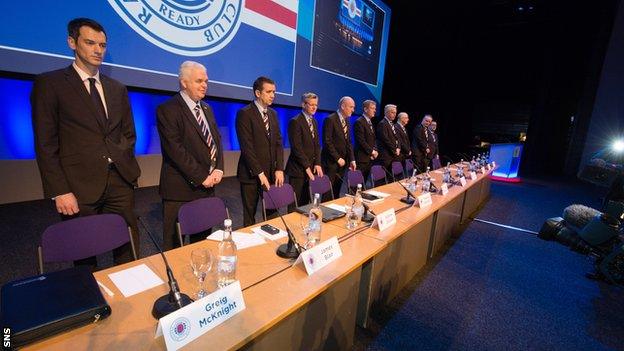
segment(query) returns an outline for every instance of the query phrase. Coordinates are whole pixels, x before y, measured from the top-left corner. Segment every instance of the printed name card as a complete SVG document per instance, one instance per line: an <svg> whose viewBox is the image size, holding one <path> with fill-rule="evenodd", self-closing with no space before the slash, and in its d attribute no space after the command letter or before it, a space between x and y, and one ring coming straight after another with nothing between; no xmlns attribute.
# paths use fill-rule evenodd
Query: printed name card
<svg viewBox="0 0 624 351"><path fill-rule="evenodd" d="M427 192L422 194L417 197L418 206L421 208L427 207L431 205L432 203L432 198L431 193Z"/></svg>
<svg viewBox="0 0 624 351"><path fill-rule="evenodd" d="M467 183L465 177L460 177L460 186L464 187L464 185L465 187Z"/></svg>
<svg viewBox="0 0 624 351"><path fill-rule="evenodd" d="M472 180L476 180L477 178L476 172L472 171L470 173L470 179Z"/></svg>
<svg viewBox="0 0 624 351"><path fill-rule="evenodd" d="M377 226L380 232L390 227L396 223L396 216L394 208L392 208L378 214L375 218L371 226L372 227Z"/></svg>
<svg viewBox="0 0 624 351"><path fill-rule="evenodd" d="M158 324L155 337L164 336L166 346L167 350L177 350L217 326L246 308L243 298L239 280L225 287L218 290L207 296L161 318Z"/></svg>
<svg viewBox="0 0 624 351"><path fill-rule="evenodd" d="M486 166L486 169L489 171L491 169L491 165L489 162Z"/></svg>
<svg viewBox="0 0 624 351"><path fill-rule="evenodd" d="M443 196L447 194L448 194L448 187L447 183L442 183L441 188L440 186L440 191Z"/></svg>
<svg viewBox="0 0 624 351"><path fill-rule="evenodd" d="M485 166L484 168L482 165L481 169L481 173L485 174L486 172Z"/></svg>
<svg viewBox="0 0 624 351"><path fill-rule="evenodd" d="M328 264L342 256L341 248L336 236L335 236L301 253L293 265L293 266L302 261L303 261L307 274L310 275L320 270Z"/></svg>
<svg viewBox="0 0 624 351"><path fill-rule="evenodd" d="M496 166L496 162L494 161L492 161L492 167L495 168Z"/></svg>

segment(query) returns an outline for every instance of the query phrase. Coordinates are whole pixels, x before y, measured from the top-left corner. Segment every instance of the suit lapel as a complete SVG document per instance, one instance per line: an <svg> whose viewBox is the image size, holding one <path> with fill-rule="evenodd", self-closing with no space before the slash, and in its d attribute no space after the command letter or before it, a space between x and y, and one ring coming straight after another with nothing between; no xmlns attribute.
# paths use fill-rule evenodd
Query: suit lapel
<svg viewBox="0 0 624 351"><path fill-rule="evenodd" d="M95 121L97 125L103 133L106 133L106 127L100 122L99 118L96 117L98 112L96 111L92 101L83 82L78 74L72 66L69 66L65 72L67 81L71 85L82 102L89 109L91 118Z"/></svg>
<svg viewBox="0 0 624 351"><path fill-rule="evenodd" d="M104 93L104 97L106 101L106 109L107 113L108 121L106 128L106 130L112 129L119 121L121 115L112 112L112 106L117 105L113 103L114 97L112 93L112 86L108 78L104 76L100 73L100 80Z"/></svg>

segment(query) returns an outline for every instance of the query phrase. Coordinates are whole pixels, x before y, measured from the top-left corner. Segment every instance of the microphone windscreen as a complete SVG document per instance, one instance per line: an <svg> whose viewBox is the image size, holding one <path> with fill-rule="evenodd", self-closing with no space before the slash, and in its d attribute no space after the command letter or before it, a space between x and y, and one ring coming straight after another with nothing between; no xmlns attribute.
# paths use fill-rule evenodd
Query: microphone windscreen
<svg viewBox="0 0 624 351"><path fill-rule="evenodd" d="M593 208L578 204L574 204L567 207L563 210L563 217L566 222L570 225L577 228L579 230L589 223L594 217L601 214L601 212Z"/></svg>

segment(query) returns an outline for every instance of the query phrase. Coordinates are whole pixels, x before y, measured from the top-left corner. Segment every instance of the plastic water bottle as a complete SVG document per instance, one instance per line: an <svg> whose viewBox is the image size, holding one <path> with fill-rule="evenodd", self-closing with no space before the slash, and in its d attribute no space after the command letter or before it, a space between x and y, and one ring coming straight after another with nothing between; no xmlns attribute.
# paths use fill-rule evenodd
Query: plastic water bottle
<svg viewBox="0 0 624 351"><path fill-rule="evenodd" d="M224 227L223 240L219 243L218 248L217 279L217 284L220 289L232 283L236 280L237 258L237 248L232 238L232 223L231 219L224 219Z"/></svg>
<svg viewBox="0 0 624 351"><path fill-rule="evenodd" d="M444 169L443 174L443 183L450 183L451 177L450 166L450 162L448 162Z"/></svg>
<svg viewBox="0 0 624 351"><path fill-rule="evenodd" d="M422 192L425 193L430 192L431 178L429 171L430 171L430 167L427 167L426 172L424 176L422 188Z"/></svg>
<svg viewBox="0 0 624 351"><path fill-rule="evenodd" d="M314 197L313 204L309 212L308 224L307 239L306 247L312 247L319 243L321 238L321 228L323 215L322 214L322 210L320 206L320 194L315 192Z"/></svg>
<svg viewBox="0 0 624 351"><path fill-rule="evenodd" d="M415 193L417 190L417 184L418 180L417 175L417 171L418 170L414 169L412 175L410 179L409 178L408 188L410 192Z"/></svg>
<svg viewBox="0 0 624 351"><path fill-rule="evenodd" d="M355 226L359 225L364 214L364 209L362 195L362 184L358 184L356 193L354 197L353 206L353 211L357 219L357 225Z"/></svg>
<svg viewBox="0 0 624 351"><path fill-rule="evenodd" d="M463 164L463 159L462 162L457 166L456 177L459 178L464 177Z"/></svg>

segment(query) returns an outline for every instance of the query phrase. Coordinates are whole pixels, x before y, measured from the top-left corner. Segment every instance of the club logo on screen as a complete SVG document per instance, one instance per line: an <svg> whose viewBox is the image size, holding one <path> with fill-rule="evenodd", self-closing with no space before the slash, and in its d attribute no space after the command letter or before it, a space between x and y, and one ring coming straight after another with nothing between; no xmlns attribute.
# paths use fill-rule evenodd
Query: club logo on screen
<svg viewBox="0 0 624 351"><path fill-rule="evenodd" d="M244 0L107 0L119 16L132 28L145 39L163 49L173 53L188 56L205 56L218 51L227 45L238 31L241 20L241 11L244 7Z"/></svg>
<svg viewBox="0 0 624 351"><path fill-rule="evenodd" d="M191 326L189 319L182 317L175 319L171 325L170 330L170 335L172 339L176 341L180 341L184 339L189 335Z"/></svg>

